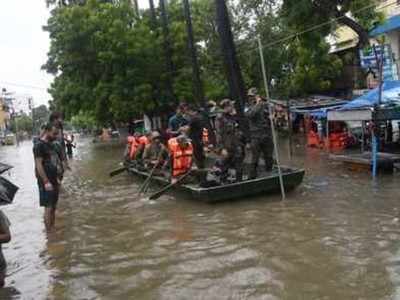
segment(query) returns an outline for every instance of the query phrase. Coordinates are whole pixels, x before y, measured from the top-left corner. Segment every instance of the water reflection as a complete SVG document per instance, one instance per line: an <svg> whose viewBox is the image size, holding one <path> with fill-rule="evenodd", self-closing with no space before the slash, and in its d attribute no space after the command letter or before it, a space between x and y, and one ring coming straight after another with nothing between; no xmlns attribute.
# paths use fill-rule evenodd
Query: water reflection
<svg viewBox="0 0 400 300"><path fill-rule="evenodd" d="M47 237L44 233L34 177L30 143L25 143L19 148L0 148L0 159L16 166L11 175L21 188L15 204L4 209L12 222L13 242L4 249L9 263L8 286L16 292L8 292L7 297L41 299L270 299L394 299L400 297L400 260L398 190L399 175L380 177L374 185L368 173L351 173L338 164L329 162L326 154L315 150L305 151L299 146L290 163L307 168L307 176L303 185L282 202L279 195L216 205L209 205L167 195L153 202L137 198L136 193L141 181L124 175L108 178L108 171L116 167L123 150L120 146L92 145L90 141L79 140L77 153L72 162L72 172L67 176L61 201L56 233ZM283 161L288 163L286 143L282 143Z"/></svg>

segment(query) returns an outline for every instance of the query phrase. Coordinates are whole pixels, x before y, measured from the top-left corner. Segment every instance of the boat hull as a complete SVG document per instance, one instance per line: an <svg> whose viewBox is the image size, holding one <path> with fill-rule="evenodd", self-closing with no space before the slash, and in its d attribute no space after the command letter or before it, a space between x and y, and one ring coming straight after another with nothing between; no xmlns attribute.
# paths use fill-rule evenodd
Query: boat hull
<svg viewBox="0 0 400 300"><path fill-rule="evenodd" d="M275 171L270 174L256 179L243 181L238 183L234 183L211 187L204 188L190 184L185 184L176 186L175 189L195 200L212 203L213 202L228 201L263 195L268 196L280 191L280 184L279 177L276 171ZM294 189L302 183L305 172L303 169L282 168L285 191L289 191ZM140 171L132 167L128 168L129 173L142 177L147 177L148 173ZM155 176L152 180L162 185L166 185L170 182L164 177Z"/></svg>

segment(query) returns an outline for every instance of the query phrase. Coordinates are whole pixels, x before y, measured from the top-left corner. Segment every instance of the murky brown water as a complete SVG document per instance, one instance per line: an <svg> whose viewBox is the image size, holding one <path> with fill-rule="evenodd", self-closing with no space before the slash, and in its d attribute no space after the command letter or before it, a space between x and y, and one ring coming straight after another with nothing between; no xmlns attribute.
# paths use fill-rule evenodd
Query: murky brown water
<svg viewBox="0 0 400 300"><path fill-rule="evenodd" d="M9 265L7 283L8 288L0 292L0 299L294 299L400 299L400 174L382 177L374 184L368 174L349 173L342 166L327 162L326 155L314 150L304 152L302 147L296 148L297 155L293 161L296 165L305 165L307 176L302 186L288 196L288 200L281 203L279 195L216 205L209 205L167 195L152 203L135 197L140 180L123 175L111 179L106 175L119 161L123 148L99 145L95 146L86 140L81 140L72 166L73 170L67 176L58 216L57 232L51 236L46 236L42 222L42 211L38 205L37 189L33 174L32 145L28 142L19 147L0 147L0 160L15 165L10 177L21 187L14 205L3 208L12 223L13 241L4 248Z"/></svg>

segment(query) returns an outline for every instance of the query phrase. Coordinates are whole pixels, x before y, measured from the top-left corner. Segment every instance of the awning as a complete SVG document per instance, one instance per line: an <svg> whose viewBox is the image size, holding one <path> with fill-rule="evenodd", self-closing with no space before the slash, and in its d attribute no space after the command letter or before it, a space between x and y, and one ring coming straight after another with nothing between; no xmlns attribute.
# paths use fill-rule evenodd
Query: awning
<svg viewBox="0 0 400 300"><path fill-rule="evenodd" d="M328 111L327 116L328 120L331 121L358 121L371 120L372 118L372 110L370 109L360 109L358 110L338 111L334 110L332 111Z"/></svg>
<svg viewBox="0 0 400 300"><path fill-rule="evenodd" d="M370 36L373 37L378 36L385 33L395 30L400 28L400 15L396 15L398 16L394 16L388 19L382 24L378 26L369 33Z"/></svg>

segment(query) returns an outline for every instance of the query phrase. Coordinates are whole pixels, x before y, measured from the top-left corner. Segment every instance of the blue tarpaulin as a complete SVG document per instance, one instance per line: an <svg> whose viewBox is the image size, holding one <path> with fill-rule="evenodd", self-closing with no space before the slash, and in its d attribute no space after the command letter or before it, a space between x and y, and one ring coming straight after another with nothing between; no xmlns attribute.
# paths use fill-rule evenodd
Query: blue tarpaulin
<svg viewBox="0 0 400 300"><path fill-rule="evenodd" d="M400 28L400 15L396 15L398 16L394 16L386 20L383 24L378 26L369 33L370 36L373 37L392 31L397 29Z"/></svg>
<svg viewBox="0 0 400 300"><path fill-rule="evenodd" d="M376 88L362 96L351 101L343 106L342 106L340 110L347 110L363 108L372 107L378 103L379 92L379 88ZM382 94L382 98L381 103L384 104L395 103L400 104L400 81L387 81L383 83Z"/></svg>

